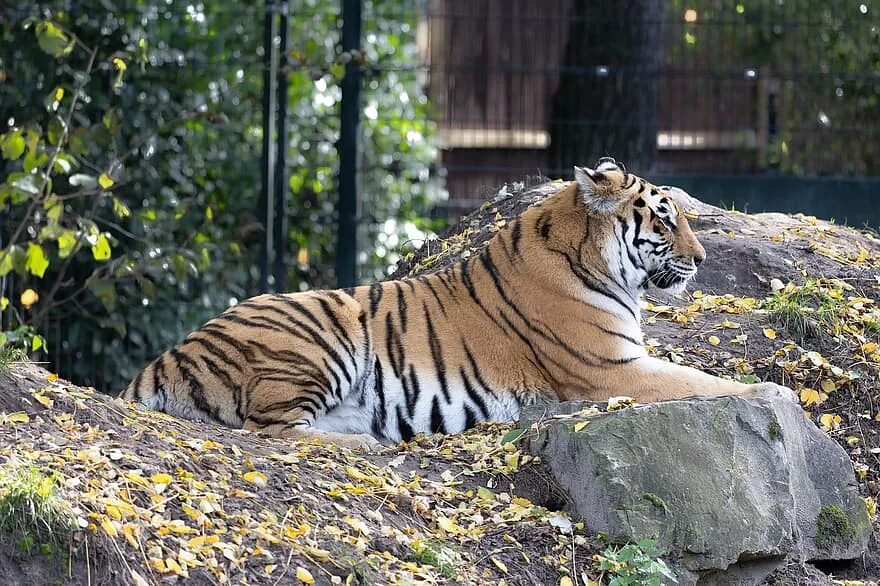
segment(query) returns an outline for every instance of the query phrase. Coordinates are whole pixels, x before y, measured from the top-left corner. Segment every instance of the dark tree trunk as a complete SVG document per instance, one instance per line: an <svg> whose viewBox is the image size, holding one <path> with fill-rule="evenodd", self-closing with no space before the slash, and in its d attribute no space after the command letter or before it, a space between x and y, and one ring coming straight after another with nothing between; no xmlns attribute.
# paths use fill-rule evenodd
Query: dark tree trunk
<svg viewBox="0 0 880 586"><path fill-rule="evenodd" d="M561 78L554 100L550 128L550 166L557 174L570 174L572 165L592 165L598 157L607 155L625 163L634 173L646 174L651 171L656 153L657 118L656 109L659 78L663 56L662 22L665 14L665 0L572 0L572 16Z"/></svg>

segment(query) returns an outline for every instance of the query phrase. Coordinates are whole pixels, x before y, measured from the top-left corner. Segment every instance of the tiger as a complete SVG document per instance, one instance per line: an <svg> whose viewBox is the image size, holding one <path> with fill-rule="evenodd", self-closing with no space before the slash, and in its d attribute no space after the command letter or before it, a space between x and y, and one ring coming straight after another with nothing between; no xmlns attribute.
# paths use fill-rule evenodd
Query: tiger
<svg viewBox="0 0 880 586"><path fill-rule="evenodd" d="M259 295L232 306L146 366L121 394L123 400L188 419L218 423L278 437L329 442L351 448L375 449L382 442L409 441L419 433L459 433L481 422L515 422L524 406L542 401L603 400L623 394L641 403L700 395L755 395L776 386L772 383L744 384L650 356L643 343L640 297L648 286L680 293L707 255L689 226L682 203L688 195L678 188L654 185L605 156L593 167L574 167L574 181L549 184L549 194L499 231L480 253L433 273L345 289Z"/></svg>

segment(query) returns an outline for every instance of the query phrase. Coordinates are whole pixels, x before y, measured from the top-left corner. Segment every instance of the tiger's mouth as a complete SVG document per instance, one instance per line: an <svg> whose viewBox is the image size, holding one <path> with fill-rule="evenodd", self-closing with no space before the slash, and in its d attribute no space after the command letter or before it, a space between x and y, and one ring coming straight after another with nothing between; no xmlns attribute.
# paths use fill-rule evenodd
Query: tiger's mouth
<svg viewBox="0 0 880 586"><path fill-rule="evenodd" d="M683 266L676 263L667 263L658 269L652 272L648 275L651 284L660 289L675 289L682 290L688 281L696 275L696 268Z"/></svg>

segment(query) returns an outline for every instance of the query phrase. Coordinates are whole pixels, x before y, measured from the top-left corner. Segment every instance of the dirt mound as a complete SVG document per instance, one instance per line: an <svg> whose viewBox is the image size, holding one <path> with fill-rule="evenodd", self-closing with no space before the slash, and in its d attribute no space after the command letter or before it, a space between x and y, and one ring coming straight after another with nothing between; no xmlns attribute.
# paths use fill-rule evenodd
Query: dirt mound
<svg viewBox="0 0 880 586"><path fill-rule="evenodd" d="M368 457L330 446L283 441L133 410L105 396L73 386L30 364L14 364L0 375L0 571L8 583L151 584L179 578L187 583L460 583L555 584L569 576L576 584L638 562L654 568L641 550L592 558L606 547L584 527L516 495L510 475L531 465L513 442L501 442L511 425L487 425L458 436L422 438ZM773 215L745 216L694 203L695 225L710 255L692 291L682 302L649 297L645 322L649 348L659 356L730 376L768 378L797 388L811 417L847 449L854 461L864 496L872 497L878 489L880 422L873 395L878 378L880 317L875 307L880 259L875 236L810 218ZM525 207L560 185L504 190L443 238L428 244L399 268L398 275L436 269L474 252ZM876 571L870 563L858 569L835 568L859 577ZM784 288L773 294L770 283Z"/></svg>
<svg viewBox="0 0 880 586"><path fill-rule="evenodd" d="M7 584L152 584L179 577L189 584L244 583L394 583L398 581L529 584L555 583L576 554L581 563L599 548L596 540L558 530L571 525L565 516L534 505L512 494L508 476L530 462L511 442L502 446L498 440L511 426L487 425L458 436L421 438L378 455L363 456L334 446L283 441L220 427L189 423L157 413L135 411L111 398L72 385L31 364L17 364L0 374L0 525L4 529L0 570ZM34 518L25 512L33 507L42 513Z"/></svg>

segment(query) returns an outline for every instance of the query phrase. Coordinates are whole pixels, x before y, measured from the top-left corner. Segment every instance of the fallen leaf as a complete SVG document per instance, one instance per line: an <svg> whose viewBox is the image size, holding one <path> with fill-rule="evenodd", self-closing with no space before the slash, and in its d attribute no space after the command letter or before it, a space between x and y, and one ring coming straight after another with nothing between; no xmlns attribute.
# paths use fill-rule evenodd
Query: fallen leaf
<svg viewBox="0 0 880 586"><path fill-rule="evenodd" d="M493 555L490 559L494 564L502 573L506 574L508 573L508 569L506 565L495 557Z"/></svg>
<svg viewBox="0 0 880 586"><path fill-rule="evenodd" d="M708 341L710 345L716 346L720 344L720 340L718 336L713 335L708 337Z"/></svg>
<svg viewBox="0 0 880 586"><path fill-rule="evenodd" d="M777 335L776 331L772 328L767 327L769 328L763 328L762 331L765 337L772 340L776 339Z"/></svg>
<svg viewBox="0 0 880 586"><path fill-rule="evenodd" d="M296 576L299 581L305 584L311 585L315 583L315 579L310 572L306 569L302 567L298 567L296 570Z"/></svg>
<svg viewBox="0 0 880 586"><path fill-rule="evenodd" d="M267 475L259 471L251 471L242 475L243 479L247 481L255 484L260 487L264 487L267 485L268 479Z"/></svg>

